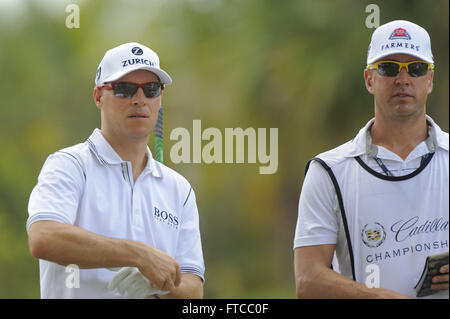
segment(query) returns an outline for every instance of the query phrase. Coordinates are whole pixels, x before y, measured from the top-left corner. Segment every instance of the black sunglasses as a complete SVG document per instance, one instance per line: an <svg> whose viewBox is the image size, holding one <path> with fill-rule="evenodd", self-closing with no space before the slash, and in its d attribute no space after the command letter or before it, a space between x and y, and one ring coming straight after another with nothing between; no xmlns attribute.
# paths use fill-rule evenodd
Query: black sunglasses
<svg viewBox="0 0 450 319"><path fill-rule="evenodd" d="M161 92L164 88L163 84L156 82L150 82L141 84L129 82L118 82L116 83L107 83L97 87L115 91L114 92L114 95L120 97L130 98L137 92L138 88L142 88L144 93L147 98L151 98L155 97L160 96Z"/></svg>
<svg viewBox="0 0 450 319"><path fill-rule="evenodd" d="M430 69L434 69L434 65L426 62L420 61L415 61L403 63L395 61L380 61L373 64L370 64L366 67L369 69L374 69L378 70L378 73L383 76L394 77L400 72L403 67L405 67L408 73L412 77L417 77L425 75Z"/></svg>

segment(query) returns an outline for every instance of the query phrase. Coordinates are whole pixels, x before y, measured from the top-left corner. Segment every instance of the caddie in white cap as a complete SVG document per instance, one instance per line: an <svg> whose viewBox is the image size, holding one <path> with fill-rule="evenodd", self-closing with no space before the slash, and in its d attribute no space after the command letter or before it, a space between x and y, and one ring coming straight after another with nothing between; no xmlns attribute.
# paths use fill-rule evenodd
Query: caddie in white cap
<svg viewBox="0 0 450 319"><path fill-rule="evenodd" d="M133 42L124 44L107 51L100 63L95 77L94 100L101 113L101 129L95 129L85 142L58 151L47 158L29 200L27 228L31 254L40 261L41 298L203 298L204 265L195 193L186 178L154 159L148 145L149 137L156 124L160 110L164 85L171 84L172 78L161 68L158 55L149 48L139 43Z"/></svg>
<svg viewBox="0 0 450 319"><path fill-rule="evenodd" d="M364 71L365 86L374 99L374 116L358 133L353 139L338 147L318 155L309 162L300 197L294 243L296 285L298 298L439 298L448 299L449 263L449 137L426 113L426 101L433 88L434 65L430 37L425 29L409 21L399 20L382 25L373 32L367 56L367 66Z"/></svg>
<svg viewBox="0 0 450 319"><path fill-rule="evenodd" d="M371 40L368 51L367 60L367 66L387 56L395 54L403 54L413 56L428 63L433 64L434 62L431 47L431 42L427 31L423 28L411 22L402 20L396 20L378 27L373 34Z"/></svg>

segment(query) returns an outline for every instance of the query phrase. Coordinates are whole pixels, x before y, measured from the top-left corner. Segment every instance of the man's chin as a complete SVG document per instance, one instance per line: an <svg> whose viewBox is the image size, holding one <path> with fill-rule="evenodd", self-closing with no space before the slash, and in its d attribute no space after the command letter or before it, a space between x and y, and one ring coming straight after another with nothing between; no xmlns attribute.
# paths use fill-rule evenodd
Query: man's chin
<svg viewBox="0 0 450 319"><path fill-rule="evenodd" d="M152 131L147 129L145 130L131 130L128 135L131 139L140 140L148 140L151 132Z"/></svg>
<svg viewBox="0 0 450 319"><path fill-rule="evenodd" d="M406 121L413 118L420 116L422 112L420 112L420 110L413 108L415 107L410 107L406 105L399 105L396 109L392 116L395 120L400 121Z"/></svg>

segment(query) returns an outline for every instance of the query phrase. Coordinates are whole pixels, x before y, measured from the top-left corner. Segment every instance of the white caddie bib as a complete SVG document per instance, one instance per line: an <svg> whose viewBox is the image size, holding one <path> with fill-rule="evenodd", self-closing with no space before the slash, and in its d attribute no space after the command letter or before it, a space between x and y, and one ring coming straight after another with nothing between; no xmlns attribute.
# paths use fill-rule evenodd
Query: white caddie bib
<svg viewBox="0 0 450 319"><path fill-rule="evenodd" d="M412 297L416 295L414 288L420 278L427 256L447 252L449 248L449 223L448 219L449 203L448 167L445 153L438 152L428 158L421 167L412 173L401 177L392 177L383 175L372 170L357 158L345 161L346 167L340 168L335 176L340 189L344 208L348 234L352 252L343 256L336 255L340 264L353 262L355 281L366 284L372 283L380 287L390 289ZM434 298L448 296L448 290L431 296ZM356 189L360 196L355 196Z"/></svg>

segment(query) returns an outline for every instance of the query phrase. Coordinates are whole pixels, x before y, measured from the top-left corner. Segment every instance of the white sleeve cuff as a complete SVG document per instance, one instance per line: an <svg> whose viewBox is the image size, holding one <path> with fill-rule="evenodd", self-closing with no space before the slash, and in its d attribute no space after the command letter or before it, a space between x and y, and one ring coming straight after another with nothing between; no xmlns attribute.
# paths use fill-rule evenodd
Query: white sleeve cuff
<svg viewBox="0 0 450 319"><path fill-rule="evenodd" d="M205 282L203 271L199 268L195 266L189 265L180 265L180 271L183 273L190 273L194 274L198 276L202 279L203 283Z"/></svg>
<svg viewBox="0 0 450 319"><path fill-rule="evenodd" d="M39 212L41 213L36 213L30 216L27 221L26 226L27 233L29 233L29 229L32 224L38 221L48 220L60 222L66 224L72 224L68 218L64 215L59 213L51 212Z"/></svg>
<svg viewBox="0 0 450 319"><path fill-rule="evenodd" d="M319 237L315 236L307 236L309 237L296 238L294 241L294 249L300 247L312 246L321 245L336 244L336 238L334 237L327 237L323 236Z"/></svg>

